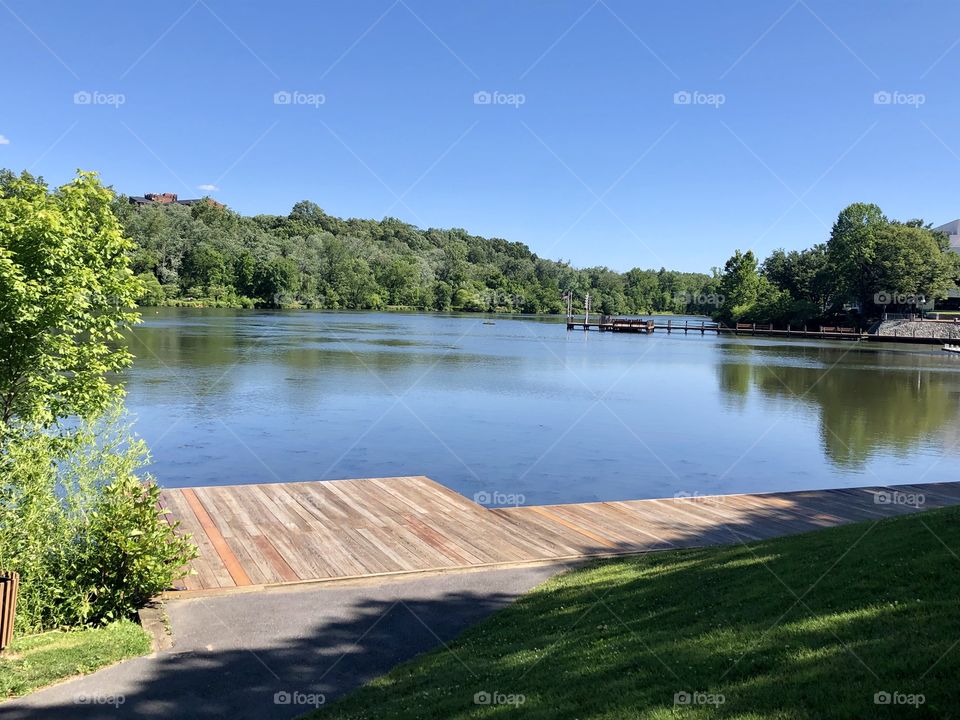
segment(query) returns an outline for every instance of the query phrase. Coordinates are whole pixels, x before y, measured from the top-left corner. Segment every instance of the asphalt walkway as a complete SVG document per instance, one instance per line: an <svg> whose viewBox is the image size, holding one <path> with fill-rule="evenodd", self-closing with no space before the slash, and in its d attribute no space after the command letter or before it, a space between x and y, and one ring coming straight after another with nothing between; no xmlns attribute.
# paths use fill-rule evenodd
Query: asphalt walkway
<svg viewBox="0 0 960 720"><path fill-rule="evenodd" d="M395 665L425 651L443 646L470 626L564 568L556 565L460 573L348 586L317 586L171 601L166 606L175 640L174 648L147 657L137 658L0 705L0 719L119 720L127 718L213 718L280 720L296 717L390 670Z"/></svg>

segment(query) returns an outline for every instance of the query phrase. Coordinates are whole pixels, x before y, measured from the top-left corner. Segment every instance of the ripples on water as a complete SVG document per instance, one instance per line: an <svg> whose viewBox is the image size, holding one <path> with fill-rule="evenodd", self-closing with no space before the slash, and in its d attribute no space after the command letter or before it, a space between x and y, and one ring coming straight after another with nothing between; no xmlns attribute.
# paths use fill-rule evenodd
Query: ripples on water
<svg viewBox="0 0 960 720"><path fill-rule="evenodd" d="M483 492L522 497L530 504L757 491L956 480L960 359L935 348L657 333L653 336L567 332L561 321L496 317L470 316L152 309L128 340L137 359L128 376L128 404L154 456L151 471L162 484L174 486L425 474L468 496Z"/></svg>

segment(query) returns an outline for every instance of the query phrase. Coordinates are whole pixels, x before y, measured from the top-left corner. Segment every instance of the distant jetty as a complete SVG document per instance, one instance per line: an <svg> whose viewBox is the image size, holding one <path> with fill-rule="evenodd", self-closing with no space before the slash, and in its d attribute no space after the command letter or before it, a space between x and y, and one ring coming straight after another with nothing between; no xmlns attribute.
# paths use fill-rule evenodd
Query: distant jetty
<svg viewBox="0 0 960 720"><path fill-rule="evenodd" d="M951 341L960 341L960 320L898 319L881 321L866 332L847 326L797 326L776 327L772 324L738 323L730 326L709 320L696 321L601 315L592 316L588 315L568 315L566 319L567 330L652 334L657 331L672 333L726 334L755 336L809 338L819 339L932 344L942 345Z"/></svg>

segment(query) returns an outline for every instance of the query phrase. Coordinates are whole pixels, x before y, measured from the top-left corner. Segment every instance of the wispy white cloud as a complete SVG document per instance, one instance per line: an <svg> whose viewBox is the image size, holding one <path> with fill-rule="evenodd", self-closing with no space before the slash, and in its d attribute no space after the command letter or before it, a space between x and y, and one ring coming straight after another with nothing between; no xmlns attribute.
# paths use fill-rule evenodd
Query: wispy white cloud
<svg viewBox="0 0 960 720"><path fill-rule="evenodd" d="M0 135L0 145L6 145L10 144L10 140L4 135Z"/></svg>
<svg viewBox="0 0 960 720"><path fill-rule="evenodd" d="M201 184L197 186L197 189L204 191L210 192L214 192L219 191L220 188L216 184Z"/></svg>

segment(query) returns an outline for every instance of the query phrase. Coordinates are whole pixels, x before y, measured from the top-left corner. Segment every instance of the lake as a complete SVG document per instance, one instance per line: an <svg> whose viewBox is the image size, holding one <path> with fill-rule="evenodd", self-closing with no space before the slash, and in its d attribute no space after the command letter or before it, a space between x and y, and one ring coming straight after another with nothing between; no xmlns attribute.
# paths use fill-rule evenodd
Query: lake
<svg viewBox="0 0 960 720"><path fill-rule="evenodd" d="M127 377L127 404L152 452L151 474L164 486L178 486L414 475L424 475L489 505L551 503L956 480L960 357L924 346L668 334L641 335L567 331L561 319L426 314L144 309L144 322L128 335L136 360Z"/></svg>

